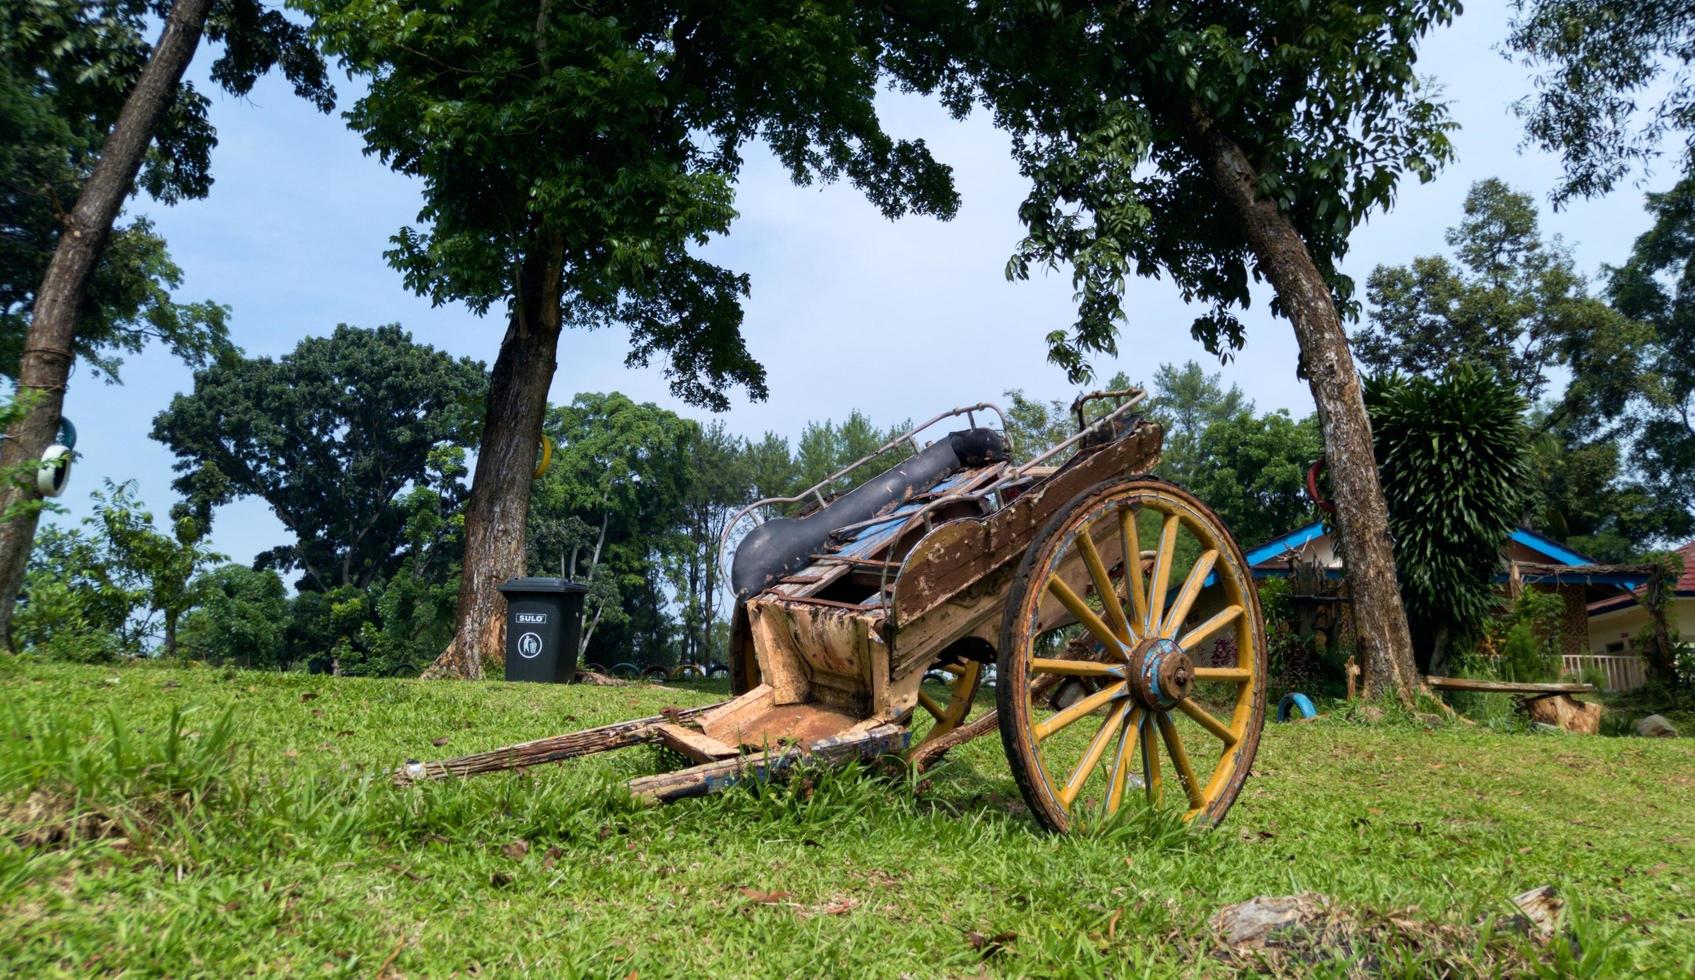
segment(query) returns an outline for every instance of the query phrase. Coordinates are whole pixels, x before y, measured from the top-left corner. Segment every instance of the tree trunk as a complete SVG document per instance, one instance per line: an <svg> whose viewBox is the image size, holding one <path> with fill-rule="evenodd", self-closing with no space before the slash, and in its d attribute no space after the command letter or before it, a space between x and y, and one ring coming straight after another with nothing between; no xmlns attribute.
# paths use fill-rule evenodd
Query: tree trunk
<svg viewBox="0 0 1695 980"><path fill-rule="evenodd" d="M101 155L67 218L36 296L21 358L18 392L34 392L37 399L0 445L0 473L18 473L17 478L0 481L0 513L11 518L0 523L0 647L11 650L11 618L33 543L40 512L30 461L37 460L54 439L60 424L65 389L74 357L75 331L89 282L107 244L113 224L128 195L160 118L173 101L180 80L197 46L212 0L176 0L168 13L163 32L102 149Z"/></svg>
<svg viewBox="0 0 1695 980"><path fill-rule="evenodd" d="M498 592L498 585L525 572L524 540L536 457L562 324L561 285L564 242L556 237L545 248L535 247L522 263L508 329L492 372L477 462L466 510L464 560L457 606L455 636L445 651L422 674L427 678L482 679L485 665L499 666L504 663L505 600Z"/></svg>
<svg viewBox="0 0 1695 980"><path fill-rule="evenodd" d="M1295 227L1273 202L1258 194L1258 174L1237 144L1191 104L1186 122L1200 156L1229 205L1238 213L1259 269L1272 283L1297 336L1302 368L1314 396L1329 463L1340 543L1345 559L1367 698L1388 692L1410 705L1419 686L1408 623L1400 595L1370 426L1358 377L1332 293Z"/></svg>

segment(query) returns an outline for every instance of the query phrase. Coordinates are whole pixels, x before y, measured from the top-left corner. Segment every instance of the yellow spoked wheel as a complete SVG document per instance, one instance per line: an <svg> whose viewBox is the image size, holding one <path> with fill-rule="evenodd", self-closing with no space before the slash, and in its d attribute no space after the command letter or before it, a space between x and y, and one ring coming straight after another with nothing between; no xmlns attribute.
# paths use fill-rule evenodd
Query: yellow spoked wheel
<svg viewBox="0 0 1695 980"><path fill-rule="evenodd" d="M1244 555L1216 516L1190 494L1163 481L1142 478L1096 486L1055 514L1027 551L1008 597L998 661L997 700L1002 741L1024 798L1041 824L1063 832L1077 821L1110 816L1139 796L1153 807L1180 809L1184 818L1218 822L1236 799L1255 756L1265 709L1266 644L1260 611ZM1070 677L1084 681L1090 692L1056 710L1046 699L1054 681Z"/></svg>
<svg viewBox="0 0 1695 980"><path fill-rule="evenodd" d="M970 713L982 673L981 665L969 659L944 657L930 668L919 689L918 702L910 721L912 732L912 748L938 737L958 727Z"/></svg>

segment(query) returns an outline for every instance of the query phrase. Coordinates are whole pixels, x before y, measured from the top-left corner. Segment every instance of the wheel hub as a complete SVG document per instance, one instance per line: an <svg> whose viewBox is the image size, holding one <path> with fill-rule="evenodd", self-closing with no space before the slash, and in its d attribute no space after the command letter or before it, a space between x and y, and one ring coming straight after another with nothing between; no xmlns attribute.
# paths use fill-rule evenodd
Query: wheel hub
<svg viewBox="0 0 1695 980"><path fill-rule="evenodd" d="M1194 680L1194 668L1192 660L1174 640L1152 637L1138 645L1130 654L1132 690L1139 702L1149 709L1165 710L1188 696Z"/></svg>

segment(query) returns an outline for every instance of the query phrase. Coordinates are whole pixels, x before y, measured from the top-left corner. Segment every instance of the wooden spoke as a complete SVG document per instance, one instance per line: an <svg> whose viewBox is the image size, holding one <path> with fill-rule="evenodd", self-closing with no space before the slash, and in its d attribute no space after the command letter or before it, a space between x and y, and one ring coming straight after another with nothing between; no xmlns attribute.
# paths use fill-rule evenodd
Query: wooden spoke
<svg viewBox="0 0 1695 980"><path fill-rule="evenodd" d="M1205 801L1201 793L1201 785L1194 771L1175 725L1165 711L1158 714L1158 725L1183 788L1189 800L1191 808L1197 810L1204 807Z"/></svg>
<svg viewBox="0 0 1695 980"><path fill-rule="evenodd" d="M1068 707L1056 713L1034 727L1035 738L1038 743L1125 693L1127 689L1127 682L1120 681L1080 699Z"/></svg>
<svg viewBox="0 0 1695 980"><path fill-rule="evenodd" d="M1158 807L1162 798L1162 780L1158 749L1155 743L1152 717L1143 716L1142 724L1144 729L1141 739L1141 749L1143 761L1145 788L1150 806Z"/></svg>
<svg viewBox="0 0 1695 980"><path fill-rule="evenodd" d="M1124 574L1132 615L1139 629L1144 629L1148 618L1148 605L1144 586L1136 509L1126 506L1118 510Z"/></svg>
<svg viewBox="0 0 1695 980"><path fill-rule="evenodd" d="M1059 793L1060 800L1065 806L1070 807L1130 711L1132 706L1127 703L1124 707L1112 711L1090 743L1084 755Z"/></svg>
<svg viewBox="0 0 1695 980"><path fill-rule="evenodd" d="M1228 746L1234 746L1239 740L1236 734L1188 697L1177 703L1178 709L1208 731L1223 741Z"/></svg>
<svg viewBox="0 0 1695 980"><path fill-rule="evenodd" d="M1079 660L1065 660L1042 658L1032 658L1030 670L1034 673L1043 674L1058 674L1071 676L1124 677L1126 664Z"/></svg>
<svg viewBox="0 0 1695 980"><path fill-rule="evenodd" d="M962 677L965 672L963 668L950 664L939 664L932 668L948 674L953 677Z"/></svg>
<svg viewBox="0 0 1695 980"><path fill-rule="evenodd" d="M936 719L941 719L947 714L944 706L936 701L933 697L920 689L918 693L918 703Z"/></svg>
<svg viewBox="0 0 1695 980"><path fill-rule="evenodd" d="M1169 613L1165 615L1159 635L1167 639L1171 639L1187 617L1218 557L1219 553L1215 548L1202 553L1194 563Z"/></svg>
<svg viewBox="0 0 1695 980"><path fill-rule="evenodd" d="M1119 741L1112 766L1106 803L1107 811L1112 814L1120 808L1128 781L1128 775L1131 763L1131 754L1135 751L1142 721L1144 709L1138 705L1133 707L1119 735Z"/></svg>
<svg viewBox="0 0 1695 980"><path fill-rule="evenodd" d="M1180 522L1178 517L1174 514L1166 517L1162 530L1154 567L1151 574L1151 582L1147 614L1148 618L1144 624L1144 635L1153 633L1154 626L1163 611L1169 587L1177 537Z"/></svg>
<svg viewBox="0 0 1695 980"><path fill-rule="evenodd" d="M1126 618L1122 601L1118 596L1111 582L1106 568L1092 539L1090 529L1085 526L1077 536L1078 548L1088 569L1097 595L1106 613L1107 621L1121 640L1127 644L1135 641L1135 636Z"/></svg>
<svg viewBox="0 0 1695 980"><path fill-rule="evenodd" d="M1057 575L1050 575L1047 582L1048 591L1092 634L1105 646L1109 653L1122 655L1123 642L1077 594Z"/></svg>
<svg viewBox="0 0 1695 980"><path fill-rule="evenodd" d="M1245 611L1240 604L1234 604L1222 610L1181 637L1177 642L1184 650L1193 650L1199 644L1210 638L1221 629L1235 621Z"/></svg>
<svg viewBox="0 0 1695 980"><path fill-rule="evenodd" d="M1201 681L1211 680L1216 681L1245 682L1252 679L1252 671L1245 668L1218 668L1204 667L1194 669L1193 674L1196 680Z"/></svg>

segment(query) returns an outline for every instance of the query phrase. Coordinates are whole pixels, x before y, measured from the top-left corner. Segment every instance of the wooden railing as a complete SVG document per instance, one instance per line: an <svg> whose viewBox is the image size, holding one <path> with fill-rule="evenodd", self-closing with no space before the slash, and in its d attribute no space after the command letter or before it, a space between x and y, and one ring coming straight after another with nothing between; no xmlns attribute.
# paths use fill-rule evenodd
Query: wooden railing
<svg viewBox="0 0 1695 980"><path fill-rule="evenodd" d="M1634 653L1600 655L1596 654L1563 655L1563 671L1570 676L1580 678L1585 670L1592 667L1599 668L1606 680L1603 689L1610 691L1628 691L1643 686L1647 681L1646 667L1641 657Z"/></svg>

